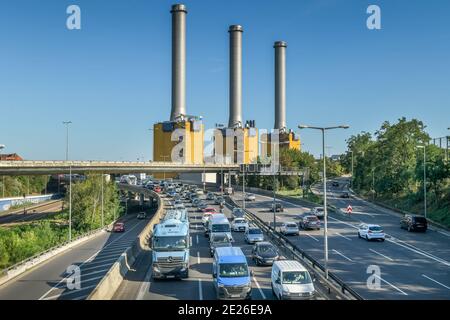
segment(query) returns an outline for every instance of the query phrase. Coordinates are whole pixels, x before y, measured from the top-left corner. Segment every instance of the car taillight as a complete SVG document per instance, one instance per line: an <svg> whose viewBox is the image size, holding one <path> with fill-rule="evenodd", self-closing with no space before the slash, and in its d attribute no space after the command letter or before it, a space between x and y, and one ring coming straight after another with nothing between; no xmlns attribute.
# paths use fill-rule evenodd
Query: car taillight
<svg viewBox="0 0 450 320"><path fill-rule="evenodd" d="M369 229L368 233L372 233L371 229L370 231Z"/></svg>

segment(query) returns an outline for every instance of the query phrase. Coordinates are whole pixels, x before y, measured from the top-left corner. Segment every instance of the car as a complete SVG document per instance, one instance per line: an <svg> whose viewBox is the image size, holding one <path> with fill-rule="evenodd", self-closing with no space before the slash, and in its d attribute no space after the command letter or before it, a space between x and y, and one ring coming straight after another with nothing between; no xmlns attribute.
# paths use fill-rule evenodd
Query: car
<svg viewBox="0 0 450 320"><path fill-rule="evenodd" d="M252 194L246 193L245 196L245 200L248 201L256 201L256 198L254 194Z"/></svg>
<svg viewBox="0 0 450 320"><path fill-rule="evenodd" d="M322 218L324 215L324 207L316 207L312 209L310 213L315 216L319 218Z"/></svg>
<svg viewBox="0 0 450 320"><path fill-rule="evenodd" d="M198 201L197 208L198 211L202 211L202 210L207 208L208 206L208 204L206 202L202 201L200 201L199 203Z"/></svg>
<svg viewBox="0 0 450 320"><path fill-rule="evenodd" d="M161 193L162 190L160 186L154 186L153 191L157 193Z"/></svg>
<svg viewBox="0 0 450 320"><path fill-rule="evenodd" d="M303 217L304 218L300 221L300 225L302 229L315 229L320 230L320 221L317 216L311 215L310 215Z"/></svg>
<svg viewBox="0 0 450 320"><path fill-rule="evenodd" d="M231 228L232 230L236 232L240 231L245 232L246 230L249 226L247 220L244 218L235 218L232 223Z"/></svg>
<svg viewBox="0 0 450 320"><path fill-rule="evenodd" d="M206 225L206 224L210 218L213 213L211 212L205 212L204 214L203 212L202 219L202 223L205 227Z"/></svg>
<svg viewBox="0 0 450 320"><path fill-rule="evenodd" d="M246 243L252 244L258 242L264 241L264 237L263 233L261 229L257 227L248 227L245 232L245 239Z"/></svg>
<svg viewBox="0 0 450 320"><path fill-rule="evenodd" d="M215 249L221 247L231 247L232 245L232 238L231 240L227 233L215 233L211 235L210 240L210 251L211 257L213 257L215 252Z"/></svg>
<svg viewBox="0 0 450 320"><path fill-rule="evenodd" d="M400 227L409 231L409 232L414 231L419 231L426 232L428 224L427 219L422 216L421 216L406 214L400 221Z"/></svg>
<svg viewBox="0 0 450 320"><path fill-rule="evenodd" d="M198 189L194 192L199 196L200 196L204 194L204 191L200 189Z"/></svg>
<svg viewBox="0 0 450 320"><path fill-rule="evenodd" d="M252 258L255 263L257 266L262 265L272 265L274 261L279 260L280 257L278 251L273 244L269 243L271 242L261 241L263 242L256 242L252 249Z"/></svg>
<svg viewBox="0 0 450 320"><path fill-rule="evenodd" d="M206 213L210 213L212 214L217 213L216 209L211 207L207 207L201 210L203 211L201 212Z"/></svg>
<svg viewBox="0 0 450 320"><path fill-rule="evenodd" d="M366 239L367 241L376 240L384 241L385 239L385 234L383 230L379 225L371 224L367 224L363 223L358 226L358 237Z"/></svg>
<svg viewBox="0 0 450 320"><path fill-rule="evenodd" d="M124 232L125 230L125 226L123 222L116 222L113 226L113 232Z"/></svg>
<svg viewBox="0 0 450 320"><path fill-rule="evenodd" d="M277 202L273 203L272 201L271 207L271 211L274 212L283 212L284 210L284 208L281 202Z"/></svg>
<svg viewBox="0 0 450 320"><path fill-rule="evenodd" d="M145 212L141 212L137 214L137 219L145 219L147 216Z"/></svg>
<svg viewBox="0 0 450 320"><path fill-rule="evenodd" d="M196 206L202 201L198 198L194 198L192 201L192 205L195 206Z"/></svg>
<svg viewBox="0 0 450 320"><path fill-rule="evenodd" d="M225 203L225 199L221 196L217 197L216 196L215 203L215 204L220 205L224 205Z"/></svg>
<svg viewBox="0 0 450 320"><path fill-rule="evenodd" d="M280 300L305 300L313 299L316 293L312 278L307 270L299 261L293 260L281 260L273 262L271 273L271 285L274 296Z"/></svg>
<svg viewBox="0 0 450 320"><path fill-rule="evenodd" d="M214 200L215 198L215 194L211 192L207 193L206 199L209 200Z"/></svg>
<svg viewBox="0 0 450 320"><path fill-rule="evenodd" d="M232 211L232 216L235 218L240 218L244 217L244 213L245 214L243 209L238 207L234 207Z"/></svg>
<svg viewBox="0 0 450 320"><path fill-rule="evenodd" d="M348 192L342 192L340 196L342 198L350 198L350 196Z"/></svg>
<svg viewBox="0 0 450 320"><path fill-rule="evenodd" d="M175 202L174 204L174 208L177 209L184 209L185 207L183 203L179 203Z"/></svg>
<svg viewBox="0 0 450 320"><path fill-rule="evenodd" d="M333 181L332 183L332 187L339 187L339 183L337 181Z"/></svg>
<svg viewBox="0 0 450 320"><path fill-rule="evenodd" d="M280 227L280 232L284 235L297 235L299 234L299 230L298 225L294 222L283 222L281 226Z"/></svg>

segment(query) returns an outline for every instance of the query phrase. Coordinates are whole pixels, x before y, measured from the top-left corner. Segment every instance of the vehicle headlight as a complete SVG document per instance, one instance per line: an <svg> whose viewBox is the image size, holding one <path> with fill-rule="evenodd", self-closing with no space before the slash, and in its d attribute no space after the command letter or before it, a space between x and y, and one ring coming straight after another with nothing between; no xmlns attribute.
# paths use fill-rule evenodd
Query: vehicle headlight
<svg viewBox="0 0 450 320"><path fill-rule="evenodd" d="M287 291L284 291L283 289L282 294L285 295L289 295L291 294Z"/></svg>
<svg viewBox="0 0 450 320"><path fill-rule="evenodd" d="M224 287L224 285L219 283L218 286L218 288L223 289Z"/></svg>
<svg viewBox="0 0 450 320"><path fill-rule="evenodd" d="M157 264L153 264L153 269L154 271L159 272L159 266Z"/></svg>

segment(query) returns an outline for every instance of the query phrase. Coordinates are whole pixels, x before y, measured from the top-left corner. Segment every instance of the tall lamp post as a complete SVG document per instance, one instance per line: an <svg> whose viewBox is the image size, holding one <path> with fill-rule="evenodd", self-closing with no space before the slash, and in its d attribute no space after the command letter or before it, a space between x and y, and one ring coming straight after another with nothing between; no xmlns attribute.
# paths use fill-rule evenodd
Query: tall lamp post
<svg viewBox="0 0 450 320"><path fill-rule="evenodd" d="M71 241L72 237L72 193L71 191L72 187L72 169L70 164L69 169L69 241ZM66 161L70 160L69 159L69 125L73 123L70 121L64 121L63 123L66 127Z"/></svg>
<svg viewBox="0 0 450 320"><path fill-rule="evenodd" d="M327 184L326 175L326 164L325 141L325 131L336 129L348 129L349 127L348 125L344 125L331 127L316 127L304 125L298 125L299 129L311 129L320 130L322 133L323 169L323 186L324 208L324 247L325 269L325 275L328 280L328 233L327 220L328 216L327 203L327 191L326 182Z"/></svg>
<svg viewBox="0 0 450 320"><path fill-rule="evenodd" d="M426 146L424 145L420 145L416 147L423 150L423 179L424 197L424 216L426 219L427 215L427 189L426 182L427 178L426 171Z"/></svg>
<svg viewBox="0 0 450 320"><path fill-rule="evenodd" d="M152 133L154 133L154 129L150 128L147 130ZM153 160L153 152L152 155L151 159ZM153 144L152 143L152 145L153 145Z"/></svg>
<svg viewBox="0 0 450 320"><path fill-rule="evenodd" d="M5 196L5 177L3 174L2 179L2 198L6 197ZM0 147L0 162L1 160L1 150L5 149L6 147L5 145L1 144Z"/></svg>

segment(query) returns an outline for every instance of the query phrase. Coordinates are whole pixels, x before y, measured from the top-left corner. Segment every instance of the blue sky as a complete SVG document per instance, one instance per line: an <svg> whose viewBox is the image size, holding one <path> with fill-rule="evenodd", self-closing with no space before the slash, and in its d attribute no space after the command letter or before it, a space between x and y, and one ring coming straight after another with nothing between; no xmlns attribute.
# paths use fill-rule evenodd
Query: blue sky
<svg viewBox="0 0 450 320"><path fill-rule="evenodd" d="M204 116L206 127L213 127L215 123L228 123L228 25L243 24L243 119L254 119L258 128L272 128L274 113L273 41L287 40L287 119L289 128L296 128L298 124L325 125L348 123L352 129L329 133L327 144L333 154L345 151L345 139L363 130L373 132L386 120L393 122L402 117L423 119L433 137L446 135L450 122L450 2L446 0L421 1L403 0L293 0L192 0L183 2L188 7L187 26L187 112L191 114ZM157 121L167 120L170 114L171 70L171 23L170 6L176 1L150 0L0 0L0 144L8 145L5 152L16 152L28 159L63 159L65 155L65 133L62 121L71 119L71 158L80 159L129 160L150 159L152 154L152 134L148 129ZM71 4L80 5L82 13L82 30L72 32L66 28L66 7ZM369 4L378 4L382 11L382 30L372 31L366 28L366 10ZM321 142L318 132L302 131L302 138L305 149L319 156Z"/></svg>

